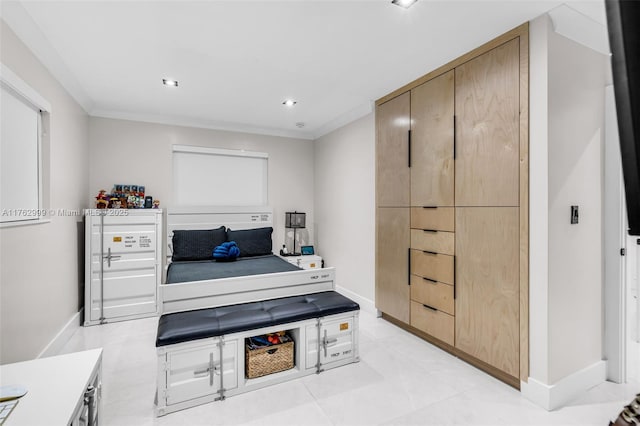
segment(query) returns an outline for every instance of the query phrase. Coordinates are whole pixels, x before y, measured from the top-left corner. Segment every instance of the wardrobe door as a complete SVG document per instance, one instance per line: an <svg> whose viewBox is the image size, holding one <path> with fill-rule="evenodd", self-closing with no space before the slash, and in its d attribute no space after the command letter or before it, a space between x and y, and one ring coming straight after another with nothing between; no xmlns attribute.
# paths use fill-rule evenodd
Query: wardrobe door
<svg viewBox="0 0 640 426"><path fill-rule="evenodd" d="M455 68L456 150L455 189L455 206L519 206L519 40L515 39L502 45Z"/></svg>
<svg viewBox="0 0 640 426"><path fill-rule="evenodd" d="M409 208L377 208L376 259L376 305L377 309L405 323L409 323L409 302L410 296L409 275L410 213Z"/></svg>
<svg viewBox="0 0 640 426"><path fill-rule="evenodd" d="M454 169L453 148L454 126L454 71L451 70L411 90L411 206L454 206Z"/></svg>
<svg viewBox="0 0 640 426"><path fill-rule="evenodd" d="M455 347L514 377L519 378L519 207L482 207L464 208L456 208L456 254Z"/></svg>
<svg viewBox="0 0 640 426"><path fill-rule="evenodd" d="M409 144L410 114L410 92L407 92L377 107L376 112L376 151L377 165L376 174L377 206L394 207L408 207L410 199Z"/></svg>

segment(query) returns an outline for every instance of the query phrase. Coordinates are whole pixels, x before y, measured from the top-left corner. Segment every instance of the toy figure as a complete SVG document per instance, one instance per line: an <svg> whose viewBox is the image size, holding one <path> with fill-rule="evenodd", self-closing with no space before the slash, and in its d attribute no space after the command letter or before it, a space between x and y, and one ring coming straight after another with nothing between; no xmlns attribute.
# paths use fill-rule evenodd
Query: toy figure
<svg viewBox="0 0 640 426"><path fill-rule="evenodd" d="M157 199L156 198L153 202L153 207L151 208L158 209L160 205L160 201Z"/></svg>
<svg viewBox="0 0 640 426"><path fill-rule="evenodd" d="M100 190L98 195L96 197L96 208L99 209L105 209L107 208L109 204L109 200L106 194L106 190Z"/></svg>
<svg viewBox="0 0 640 426"><path fill-rule="evenodd" d="M112 203L111 208L116 209L120 209L121 207L121 201L118 199L113 199Z"/></svg>

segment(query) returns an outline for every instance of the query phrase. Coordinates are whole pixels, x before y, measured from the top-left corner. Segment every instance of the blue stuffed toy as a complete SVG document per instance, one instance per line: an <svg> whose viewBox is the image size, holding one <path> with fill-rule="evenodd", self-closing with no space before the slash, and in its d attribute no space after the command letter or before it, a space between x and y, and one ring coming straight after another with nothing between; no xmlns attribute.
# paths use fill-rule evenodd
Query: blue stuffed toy
<svg viewBox="0 0 640 426"><path fill-rule="evenodd" d="M226 242L214 248L213 255L214 259L218 261L230 261L234 260L238 257L240 253L240 249L234 241L229 241L231 242Z"/></svg>

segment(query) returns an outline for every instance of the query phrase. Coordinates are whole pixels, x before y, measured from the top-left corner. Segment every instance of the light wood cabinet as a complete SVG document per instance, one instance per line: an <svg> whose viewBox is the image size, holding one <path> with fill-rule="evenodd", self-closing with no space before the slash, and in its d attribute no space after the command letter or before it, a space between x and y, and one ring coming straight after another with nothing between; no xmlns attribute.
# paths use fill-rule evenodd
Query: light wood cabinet
<svg viewBox="0 0 640 426"><path fill-rule="evenodd" d="M406 93L379 106L376 111L376 183L377 207L408 207L410 200L409 140L410 118L410 93Z"/></svg>
<svg viewBox="0 0 640 426"><path fill-rule="evenodd" d="M456 347L480 360L485 362L517 378L519 370L519 209L511 207L456 208L456 251L457 257L456 286Z"/></svg>
<svg viewBox="0 0 640 426"><path fill-rule="evenodd" d="M440 253L424 251L413 249L411 252L411 273L420 277L426 278L453 285L454 283L454 256L440 254Z"/></svg>
<svg viewBox="0 0 640 426"><path fill-rule="evenodd" d="M376 307L381 311L403 322L409 323L409 302L410 298L409 273L409 208L377 208L376 262Z"/></svg>
<svg viewBox="0 0 640 426"><path fill-rule="evenodd" d="M454 234L455 233L420 229L411 229L411 247L419 250L432 252L451 255L454 255L455 245L455 238Z"/></svg>
<svg viewBox="0 0 640 426"><path fill-rule="evenodd" d="M411 209L411 227L418 229L428 229L442 231L448 231L453 232L455 229L455 212L453 207L435 207L431 208L419 207L415 207Z"/></svg>
<svg viewBox="0 0 640 426"><path fill-rule="evenodd" d="M455 206L519 206L519 61L518 40L515 39L469 61L455 68L456 91L455 96L456 128Z"/></svg>
<svg viewBox="0 0 640 426"><path fill-rule="evenodd" d="M454 160L453 156L454 96L454 72L450 71L411 90L411 206L454 206Z"/></svg>
<svg viewBox="0 0 640 426"><path fill-rule="evenodd" d="M380 99L376 109L377 169L377 218L376 307L389 319L516 387L528 377L528 48L528 27L526 23Z"/></svg>
<svg viewBox="0 0 640 426"><path fill-rule="evenodd" d="M424 304L436 309L447 313L451 315L455 315L454 290L453 285L443 283L430 279L412 275L411 280L411 300Z"/></svg>
<svg viewBox="0 0 640 426"><path fill-rule="evenodd" d="M454 345L455 322L454 317L444 312L430 307L415 301L411 301L411 325L417 329L430 335L449 345Z"/></svg>

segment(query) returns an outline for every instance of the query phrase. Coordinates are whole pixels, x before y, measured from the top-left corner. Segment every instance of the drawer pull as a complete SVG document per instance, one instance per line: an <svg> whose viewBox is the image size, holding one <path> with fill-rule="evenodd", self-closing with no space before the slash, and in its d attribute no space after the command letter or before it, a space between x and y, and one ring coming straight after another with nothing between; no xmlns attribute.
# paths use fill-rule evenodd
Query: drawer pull
<svg viewBox="0 0 640 426"><path fill-rule="evenodd" d="M423 277L423 280L436 284L439 281L434 280L429 278Z"/></svg>
<svg viewBox="0 0 640 426"><path fill-rule="evenodd" d="M194 377L202 377L209 376L210 372L210 370L211 369L207 368L203 370L194 371L193 373Z"/></svg>
<svg viewBox="0 0 640 426"><path fill-rule="evenodd" d="M439 207L435 206L423 206L423 209L436 209Z"/></svg>
<svg viewBox="0 0 640 426"><path fill-rule="evenodd" d="M430 251L423 251L424 255L425 254L436 256L438 255L438 253Z"/></svg>
<svg viewBox="0 0 640 426"><path fill-rule="evenodd" d="M411 248L408 248L407 257L408 262L407 267L408 265L407 276L407 284L410 285L411 285Z"/></svg>
<svg viewBox="0 0 640 426"><path fill-rule="evenodd" d="M438 230L428 229L423 229L423 232L436 233L438 232Z"/></svg>
<svg viewBox="0 0 640 426"><path fill-rule="evenodd" d="M426 308L435 312L439 311L437 309L425 304L421 305Z"/></svg>

